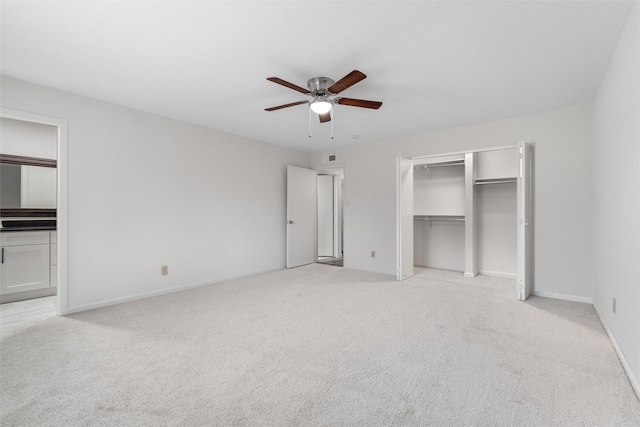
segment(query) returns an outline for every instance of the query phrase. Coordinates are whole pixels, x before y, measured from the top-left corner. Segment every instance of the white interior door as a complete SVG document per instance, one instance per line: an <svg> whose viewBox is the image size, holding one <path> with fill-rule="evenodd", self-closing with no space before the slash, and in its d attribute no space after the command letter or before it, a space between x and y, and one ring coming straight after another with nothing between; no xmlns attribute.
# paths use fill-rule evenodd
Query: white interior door
<svg viewBox="0 0 640 427"><path fill-rule="evenodd" d="M404 280L414 275L413 266L414 262L413 257L413 160L399 157L397 160L397 280Z"/></svg>
<svg viewBox="0 0 640 427"><path fill-rule="evenodd" d="M316 183L317 175L316 171L288 165L287 171L287 268L292 268L315 262L316 210Z"/></svg>
<svg viewBox="0 0 640 427"><path fill-rule="evenodd" d="M530 296L533 285L532 262L533 262L532 239L532 229L533 225L532 210L532 178L531 173L532 169L531 164L532 159L530 143L522 142L518 144L518 160L519 162L517 184L517 215L518 219L517 230L517 296L519 300L525 300Z"/></svg>

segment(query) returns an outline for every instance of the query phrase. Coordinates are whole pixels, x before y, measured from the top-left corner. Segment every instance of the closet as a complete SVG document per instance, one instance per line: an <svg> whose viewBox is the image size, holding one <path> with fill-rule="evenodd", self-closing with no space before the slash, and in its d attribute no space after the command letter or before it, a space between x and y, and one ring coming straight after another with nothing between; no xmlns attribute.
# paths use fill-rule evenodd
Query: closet
<svg viewBox="0 0 640 427"><path fill-rule="evenodd" d="M414 265L424 267L458 271L464 271L465 259L465 164L464 155L425 159L414 163Z"/></svg>
<svg viewBox="0 0 640 427"><path fill-rule="evenodd" d="M517 278L517 179L519 163L518 148L508 148L446 156L413 159L413 257L415 266L458 271L469 277L482 274Z"/></svg>
<svg viewBox="0 0 640 427"><path fill-rule="evenodd" d="M475 228L477 232L475 236L475 251L477 255L477 271L481 274L516 278L517 216L517 180L518 158L516 148L481 152L476 153L475 166L475 175L473 188L474 194Z"/></svg>

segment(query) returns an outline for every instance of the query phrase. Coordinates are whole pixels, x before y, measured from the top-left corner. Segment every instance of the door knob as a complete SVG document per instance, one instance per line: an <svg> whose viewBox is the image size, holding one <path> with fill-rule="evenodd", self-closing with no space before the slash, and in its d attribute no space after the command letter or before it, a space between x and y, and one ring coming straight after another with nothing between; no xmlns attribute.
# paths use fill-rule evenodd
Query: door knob
<svg viewBox="0 0 640 427"><path fill-rule="evenodd" d="M295 222L291 220L289 220L285 223L289 224L293 224Z"/></svg>

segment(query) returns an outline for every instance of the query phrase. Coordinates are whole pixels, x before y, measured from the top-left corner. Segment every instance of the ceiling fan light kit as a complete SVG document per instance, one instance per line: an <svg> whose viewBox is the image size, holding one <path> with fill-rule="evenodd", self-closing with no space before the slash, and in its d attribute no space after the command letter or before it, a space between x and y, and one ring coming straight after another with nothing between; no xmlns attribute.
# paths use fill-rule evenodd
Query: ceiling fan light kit
<svg viewBox="0 0 640 427"><path fill-rule="evenodd" d="M332 104L330 101L323 99L318 99L310 102L310 109L315 113L320 115L323 114L330 112L332 108Z"/></svg>
<svg viewBox="0 0 640 427"><path fill-rule="evenodd" d="M302 93L313 98L312 100L295 102L265 109L267 111L273 111L297 105L308 104L311 111L319 115L320 124L332 121L331 114L334 105L343 105L363 108L376 109L380 108L383 102L348 98L334 97L339 93L343 91L366 78L365 74L357 70L351 72L337 82L327 77L315 77L308 80L307 85L308 90L296 85L276 77L270 77L266 79ZM331 139L333 139L333 121L332 124L332 132ZM311 137L310 131L308 136Z"/></svg>

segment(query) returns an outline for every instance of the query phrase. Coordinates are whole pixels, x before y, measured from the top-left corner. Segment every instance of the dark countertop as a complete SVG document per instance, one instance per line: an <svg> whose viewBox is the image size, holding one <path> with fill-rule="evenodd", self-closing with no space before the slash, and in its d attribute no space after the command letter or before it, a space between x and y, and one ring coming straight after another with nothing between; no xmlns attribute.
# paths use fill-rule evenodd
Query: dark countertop
<svg viewBox="0 0 640 427"><path fill-rule="evenodd" d="M55 219L43 219L29 218L31 219L11 220L2 220L2 228L0 228L0 232L14 232L37 231L52 231L56 230L56 226L57 224Z"/></svg>
<svg viewBox="0 0 640 427"><path fill-rule="evenodd" d="M36 231L53 231L57 230L55 226L25 226L23 227L14 227L0 228L0 232L4 233L5 232L13 232Z"/></svg>

